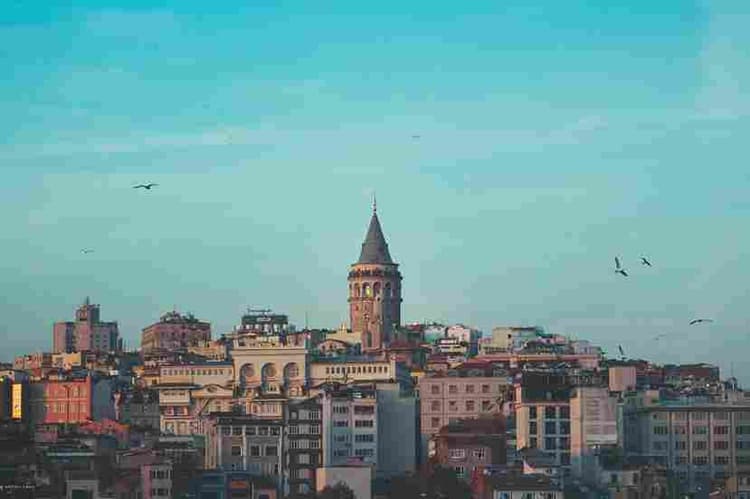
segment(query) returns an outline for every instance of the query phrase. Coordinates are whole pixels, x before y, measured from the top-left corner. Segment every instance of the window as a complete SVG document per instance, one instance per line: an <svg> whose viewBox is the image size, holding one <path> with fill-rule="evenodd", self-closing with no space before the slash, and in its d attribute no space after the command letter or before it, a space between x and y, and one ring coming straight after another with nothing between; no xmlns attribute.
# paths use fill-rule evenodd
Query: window
<svg viewBox="0 0 750 499"><path fill-rule="evenodd" d="M248 435L255 435L256 433L256 428L252 426L249 426L245 427L245 434Z"/></svg>
<svg viewBox="0 0 750 499"><path fill-rule="evenodd" d="M449 394L456 394L458 393L458 389L456 385L449 385Z"/></svg>
<svg viewBox="0 0 750 499"><path fill-rule="evenodd" d="M315 420L319 420L321 418L320 411L316 410L312 410L309 414L309 419Z"/></svg>
<svg viewBox="0 0 750 499"><path fill-rule="evenodd" d="M439 394L440 392L440 386L438 385L431 385L431 393L434 394Z"/></svg>
<svg viewBox="0 0 750 499"><path fill-rule="evenodd" d="M310 456L307 454L299 454L297 457L297 463L300 464L309 464L310 462Z"/></svg>
<svg viewBox="0 0 750 499"><path fill-rule="evenodd" d="M679 426L674 426L673 429L674 434L679 435L683 435L687 434L686 427L681 425L677 425Z"/></svg>
<svg viewBox="0 0 750 499"><path fill-rule="evenodd" d="M312 425L310 425L309 430L310 434L316 435L320 433L320 426L316 424Z"/></svg>
<svg viewBox="0 0 750 499"><path fill-rule="evenodd" d="M232 434L235 436L241 436L242 434L242 427L238 426L234 426L232 429Z"/></svg>
<svg viewBox="0 0 750 499"><path fill-rule="evenodd" d="M716 435L728 435L729 431L728 432L729 428L728 426L714 426L713 429L713 433Z"/></svg>
<svg viewBox="0 0 750 499"><path fill-rule="evenodd" d="M266 446L265 451L265 455L268 456L277 456L277 448L276 446L272 446L268 445L270 446Z"/></svg>
<svg viewBox="0 0 750 499"><path fill-rule="evenodd" d="M229 436L231 432L231 428L227 426L223 427L222 428L222 434L225 436Z"/></svg>
<svg viewBox="0 0 750 499"><path fill-rule="evenodd" d="M736 441L736 449L741 450L750 450L750 441Z"/></svg>
<svg viewBox="0 0 750 499"><path fill-rule="evenodd" d="M537 417L537 408L534 406L530 407L529 408L529 418L532 419L536 419Z"/></svg>
<svg viewBox="0 0 750 499"><path fill-rule="evenodd" d="M490 389L489 385L485 384L484 383L481 387L481 392L485 394L489 393Z"/></svg>
<svg viewBox="0 0 750 499"><path fill-rule="evenodd" d="M529 441L529 447L532 448L537 448L538 446L538 439L534 437L531 437Z"/></svg>
<svg viewBox="0 0 750 499"><path fill-rule="evenodd" d="M736 464L739 465L746 465L750 464L750 456L744 455L740 455L736 456Z"/></svg>
<svg viewBox="0 0 750 499"><path fill-rule="evenodd" d="M370 428L374 427L374 422L371 420L356 420L355 423L355 427L358 428Z"/></svg>
<svg viewBox="0 0 750 499"><path fill-rule="evenodd" d="M435 412L441 411L440 410L440 402L438 401L432 401L431 404L431 410Z"/></svg>
<svg viewBox="0 0 750 499"><path fill-rule="evenodd" d="M697 411L692 414L692 419L694 420L705 421L707 418L707 413L702 411Z"/></svg>
<svg viewBox="0 0 750 499"><path fill-rule="evenodd" d="M472 400L465 402L465 407L466 411L474 411L475 409L475 402Z"/></svg>
<svg viewBox="0 0 750 499"><path fill-rule="evenodd" d="M431 418L431 426L434 428L436 428L440 426L440 419L438 418Z"/></svg>
<svg viewBox="0 0 750 499"><path fill-rule="evenodd" d="M545 438L545 450L555 450L557 447L555 438Z"/></svg>
<svg viewBox="0 0 750 499"><path fill-rule="evenodd" d="M348 427L349 425L349 424L348 420L335 420L334 423L334 427Z"/></svg>
<svg viewBox="0 0 750 499"><path fill-rule="evenodd" d="M746 425L741 425L736 427L736 433L739 435L745 435L750 434L750 426Z"/></svg>
<svg viewBox="0 0 750 499"><path fill-rule="evenodd" d="M474 385L470 384L469 384L465 386L465 392L468 394L473 394L474 392Z"/></svg>
<svg viewBox="0 0 750 499"><path fill-rule="evenodd" d="M465 449L461 448L454 448L449 450L449 458L454 460L458 460L465 459L466 455Z"/></svg>
<svg viewBox="0 0 750 499"><path fill-rule="evenodd" d="M721 411L713 413L713 416L714 420L725 420L729 419L729 413L724 411Z"/></svg>
<svg viewBox="0 0 750 499"><path fill-rule="evenodd" d="M667 435L668 433L668 428L669 427L660 425L658 426L654 426L653 429L653 434L656 435Z"/></svg>
<svg viewBox="0 0 750 499"><path fill-rule="evenodd" d="M374 434L361 434L359 435L355 435L355 442L360 443L370 443L374 442Z"/></svg>
<svg viewBox="0 0 750 499"><path fill-rule="evenodd" d="M675 459L675 465L679 465L678 466L687 464L687 456L683 455L679 456L678 455Z"/></svg>
<svg viewBox="0 0 750 499"><path fill-rule="evenodd" d="M704 466L708 464L708 457L706 456L695 456L692 461L693 465L698 466Z"/></svg>
<svg viewBox="0 0 750 499"><path fill-rule="evenodd" d="M530 421L529 424L529 433L534 435L537 434L537 422L535 421Z"/></svg>
<svg viewBox="0 0 750 499"><path fill-rule="evenodd" d="M273 436L279 436L280 434L280 428L278 427L271 427L270 430L270 434Z"/></svg>
<svg viewBox="0 0 750 499"><path fill-rule="evenodd" d="M558 438L558 448L561 449L569 449L570 445L570 439L566 437L562 438Z"/></svg>
<svg viewBox="0 0 750 499"><path fill-rule="evenodd" d="M251 445L250 448L250 456L252 457L256 457L260 456L260 446L258 445Z"/></svg>
<svg viewBox="0 0 750 499"><path fill-rule="evenodd" d="M569 465L570 465L570 453L566 452L564 452L560 454L561 460L561 464L566 466Z"/></svg>
<svg viewBox="0 0 750 499"><path fill-rule="evenodd" d="M545 410L545 418L548 419L555 419L556 417L556 408L554 407L546 407Z"/></svg>
<svg viewBox="0 0 750 499"><path fill-rule="evenodd" d="M699 425L701 426L693 426L692 431L693 435L704 435L708 434L708 427L703 425Z"/></svg>
<svg viewBox="0 0 750 499"><path fill-rule="evenodd" d="M484 460L486 453L484 448L479 448L481 449L474 449L473 454L474 458L477 460Z"/></svg>
<svg viewBox="0 0 750 499"><path fill-rule="evenodd" d="M570 422L568 421L561 421L559 424L559 433L563 435L567 435L570 434Z"/></svg>
<svg viewBox="0 0 750 499"><path fill-rule="evenodd" d="M465 468L462 466L456 466L455 468L454 466L454 471L456 474L458 478L464 478L465 476Z"/></svg>
<svg viewBox="0 0 750 499"><path fill-rule="evenodd" d="M697 441L693 441L693 445L692 446L693 450L706 450L707 448L707 442L702 440L695 440Z"/></svg>
<svg viewBox="0 0 750 499"><path fill-rule="evenodd" d="M564 406L560 407L560 419L570 419L570 410L569 406Z"/></svg>
<svg viewBox="0 0 750 499"><path fill-rule="evenodd" d="M558 433L557 432L557 423L553 421L554 422L546 422L545 425L545 434L549 435Z"/></svg>
<svg viewBox="0 0 750 499"><path fill-rule="evenodd" d="M721 466L728 465L729 463L729 456L715 456L714 459L714 464L717 465Z"/></svg>
<svg viewBox="0 0 750 499"><path fill-rule="evenodd" d="M727 450L729 447L729 442L725 441L720 441L716 440L718 441L714 441L714 449L717 450Z"/></svg>
<svg viewBox="0 0 750 499"><path fill-rule="evenodd" d="M240 456L242 455L240 446L232 446L231 449L231 455L234 456Z"/></svg>
<svg viewBox="0 0 750 499"><path fill-rule="evenodd" d="M355 449L355 456L360 457L370 457L374 456L374 449L370 448L367 448L363 449Z"/></svg>
<svg viewBox="0 0 750 499"><path fill-rule="evenodd" d="M449 401L449 410L454 412L458 410L457 402L453 400L451 401Z"/></svg>
<svg viewBox="0 0 750 499"><path fill-rule="evenodd" d="M482 403L482 411L488 411L490 408L490 401L486 400L483 400Z"/></svg>
<svg viewBox="0 0 750 499"><path fill-rule="evenodd" d="M686 450L686 441L680 440L676 440L675 443L675 450Z"/></svg>
<svg viewBox="0 0 750 499"><path fill-rule="evenodd" d="M299 433L299 427L295 425L290 425L289 428L289 434L292 435L298 435Z"/></svg>
<svg viewBox="0 0 750 499"><path fill-rule="evenodd" d="M258 435L263 436L268 436L269 432L269 428L267 427L259 427L258 430Z"/></svg>

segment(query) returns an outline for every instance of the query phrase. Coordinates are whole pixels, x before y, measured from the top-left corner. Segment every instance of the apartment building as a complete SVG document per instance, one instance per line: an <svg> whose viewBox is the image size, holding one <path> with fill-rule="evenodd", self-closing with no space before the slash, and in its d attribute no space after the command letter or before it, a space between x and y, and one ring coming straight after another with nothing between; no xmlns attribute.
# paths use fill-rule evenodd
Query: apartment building
<svg viewBox="0 0 750 499"><path fill-rule="evenodd" d="M378 462L378 437L377 394L375 390L362 387L331 388L325 391L321 398L323 433L322 443L323 449L323 466L340 466L359 462L376 466Z"/></svg>
<svg viewBox="0 0 750 499"><path fill-rule="evenodd" d="M465 420L445 426L433 437L430 443L430 462L446 467L452 468L460 479L469 480L475 472L491 467L506 464L505 431L502 419L498 417Z"/></svg>
<svg viewBox="0 0 750 499"><path fill-rule="evenodd" d="M435 373L419 378L417 386L420 402L420 414L422 449L426 450L428 441L440 428L461 419L474 418L487 414L503 412L513 398L512 381L507 371L491 364L476 363L442 373Z"/></svg>
<svg viewBox="0 0 750 499"><path fill-rule="evenodd" d="M658 402L648 401L643 406L627 405L625 415L625 448L628 455L640 457L669 468L675 473L678 480L690 492L706 486L713 480L725 480L729 477L750 472L750 404L710 403L666 401Z"/></svg>
<svg viewBox="0 0 750 499"><path fill-rule="evenodd" d="M259 419L252 416L224 414L213 414L207 418L205 430L206 444L204 465L205 469L220 469L230 471L247 471L254 475L264 475L275 478L279 487L282 481L284 438L284 423L280 420Z"/></svg>
<svg viewBox="0 0 750 499"><path fill-rule="evenodd" d="M316 468L322 464L322 405L319 396L299 401L290 401L286 408L286 422L285 457L287 476L287 481L290 493L305 494L316 491Z"/></svg>

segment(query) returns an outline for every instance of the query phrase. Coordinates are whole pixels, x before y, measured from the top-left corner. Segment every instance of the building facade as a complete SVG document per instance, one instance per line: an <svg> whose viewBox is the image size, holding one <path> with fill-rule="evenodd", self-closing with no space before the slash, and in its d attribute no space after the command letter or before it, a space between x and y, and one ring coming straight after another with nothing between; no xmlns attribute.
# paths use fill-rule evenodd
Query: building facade
<svg viewBox="0 0 750 499"><path fill-rule="evenodd" d="M402 276L398 269L398 264L393 262L388 249L375 208L374 208L370 223L358 261L351 266L348 278L349 293L350 325L352 330L361 334L363 352L378 352L389 343L394 331L401 325L401 304L402 300L401 287Z"/></svg>
<svg viewBox="0 0 750 499"><path fill-rule="evenodd" d="M176 311L172 311L161 316L159 321L144 328L141 335L141 351L145 354L158 350L165 350L173 352L187 352L189 348L204 344L211 340L211 328L210 323L198 320L191 314L181 315Z"/></svg>
<svg viewBox="0 0 750 499"><path fill-rule="evenodd" d="M86 351L112 352L120 349L119 335L117 322L101 322L100 317L100 305L91 304L87 297L85 301L76 311L74 322L56 322L53 327L53 353L65 353Z"/></svg>
<svg viewBox="0 0 750 499"><path fill-rule="evenodd" d="M316 468L322 465L322 406L319 396L305 400L291 401L286 408L286 424L285 457L287 477L287 482L290 493L307 494L316 491Z"/></svg>
<svg viewBox="0 0 750 499"><path fill-rule="evenodd" d="M374 390L356 387L327 390L321 398L322 412L322 425L323 466L339 466L358 462L376 467L378 462L378 443L377 396Z"/></svg>

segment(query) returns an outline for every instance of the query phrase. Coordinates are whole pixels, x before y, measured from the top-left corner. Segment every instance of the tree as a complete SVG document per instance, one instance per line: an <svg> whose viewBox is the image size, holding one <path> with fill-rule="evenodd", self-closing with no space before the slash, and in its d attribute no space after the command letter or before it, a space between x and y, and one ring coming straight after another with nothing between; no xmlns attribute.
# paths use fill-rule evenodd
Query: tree
<svg viewBox="0 0 750 499"><path fill-rule="evenodd" d="M332 487L327 485L321 492L317 494L316 499L356 499L354 493L346 484L340 482Z"/></svg>
<svg viewBox="0 0 750 499"><path fill-rule="evenodd" d="M437 467L424 476L409 474L399 476L392 479L388 493L389 499L412 499L416 498L433 499L471 499L472 495L469 485L458 478L453 470L448 468Z"/></svg>

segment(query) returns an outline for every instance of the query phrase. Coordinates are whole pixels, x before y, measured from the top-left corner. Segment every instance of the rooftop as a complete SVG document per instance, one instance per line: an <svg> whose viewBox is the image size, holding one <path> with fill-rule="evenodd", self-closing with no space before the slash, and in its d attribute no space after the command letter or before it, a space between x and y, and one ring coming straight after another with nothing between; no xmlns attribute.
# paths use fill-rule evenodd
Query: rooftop
<svg viewBox="0 0 750 499"><path fill-rule="evenodd" d="M365 239L362 245L360 256L357 262L359 264L393 264L383 232L378 218L376 209L374 207L371 219Z"/></svg>

